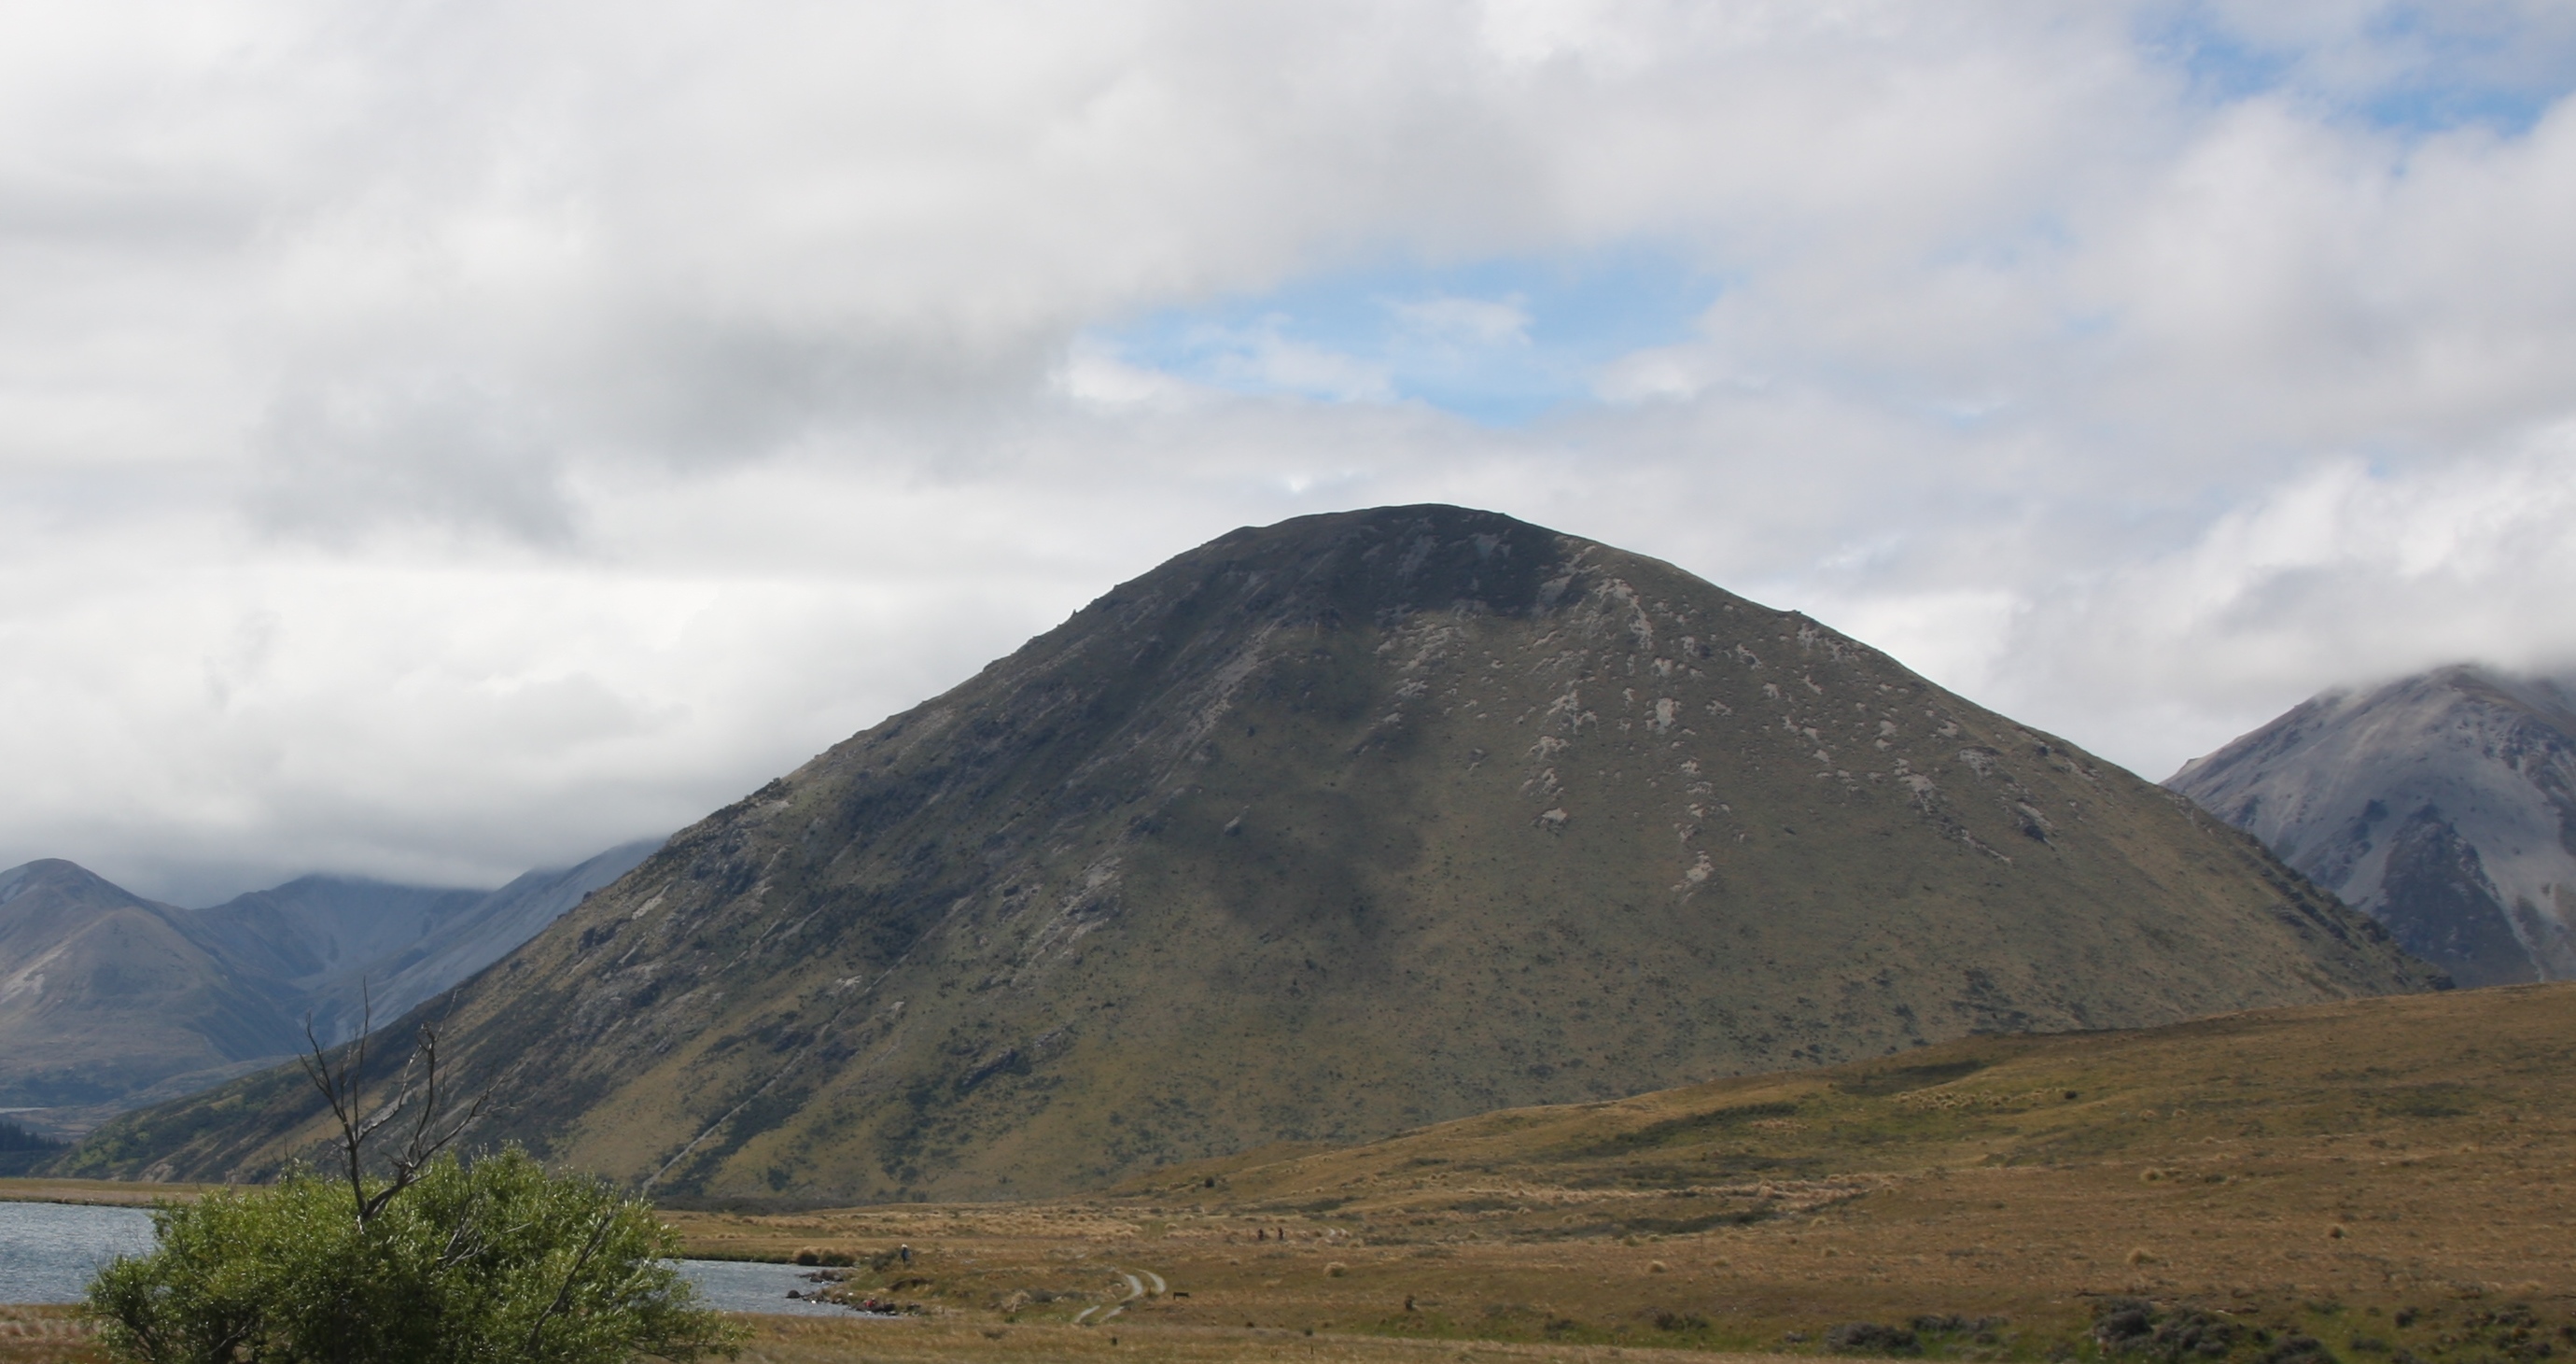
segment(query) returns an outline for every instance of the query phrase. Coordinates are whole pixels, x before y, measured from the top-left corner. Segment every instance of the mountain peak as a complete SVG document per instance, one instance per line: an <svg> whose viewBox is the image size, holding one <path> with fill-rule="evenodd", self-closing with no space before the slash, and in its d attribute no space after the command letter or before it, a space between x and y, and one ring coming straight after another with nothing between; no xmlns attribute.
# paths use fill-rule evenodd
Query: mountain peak
<svg viewBox="0 0 2576 1364"><path fill-rule="evenodd" d="M2284 859L2388 926L2404 946L2471 985L2576 977L2576 696L2562 680L2458 663L2363 690L2326 691L2177 772L2167 784L2270 845Z"/></svg>
<svg viewBox="0 0 2576 1364"><path fill-rule="evenodd" d="M1302 622L1375 618L1379 613L1469 609L1519 617L1550 604L1545 590L1577 541L1501 514L1435 503L1305 516L1266 527L1241 527L1101 596L1087 610L1133 610L1157 601L1179 584L1240 574L1253 590L1241 602L1244 609Z"/></svg>
<svg viewBox="0 0 2576 1364"><path fill-rule="evenodd" d="M151 904L72 861L56 858L41 858L0 872L0 905L36 890L84 900L123 904L144 905Z"/></svg>
<svg viewBox="0 0 2576 1364"><path fill-rule="evenodd" d="M1711 1076L1887 1054L1974 1031L2120 1026L2428 984L2381 934L2234 833L2115 767L1947 694L1865 645L1643 557L1489 513L1429 505L1320 516L1231 532L1118 587L962 685L853 737L693 827L453 997L442 1034L460 1086L492 1088L500 1114L490 1136L672 1195L817 1201L1028 1194L1100 1184L1155 1164L1288 1140L1348 1141L1511 1104L1608 1098ZM283 1074L107 1129L80 1157L94 1174L158 1165L185 1177L263 1173L318 1134L314 1113Z"/></svg>

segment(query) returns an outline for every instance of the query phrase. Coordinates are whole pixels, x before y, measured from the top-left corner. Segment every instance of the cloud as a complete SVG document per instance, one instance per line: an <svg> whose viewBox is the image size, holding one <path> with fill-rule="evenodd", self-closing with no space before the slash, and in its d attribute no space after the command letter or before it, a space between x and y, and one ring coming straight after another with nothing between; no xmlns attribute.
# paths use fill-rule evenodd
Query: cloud
<svg viewBox="0 0 2576 1364"><path fill-rule="evenodd" d="M860 726L947 686L1120 578L1233 526L1335 507L1432 498L1486 505L1636 548L1871 637L1943 680L2153 772L2321 686L2463 655L2576 659L2564 534L2576 292L2576 27L2552 4L2137 2L2044 12L2013 4L1451 0L1205 7L1155 0L806 6L545 0L352 10L296 0L213 0L21 15L0 78L0 648L7 649L0 858L69 854L163 894L206 896L308 868L483 881L687 821Z"/></svg>
<svg viewBox="0 0 2576 1364"><path fill-rule="evenodd" d="M374 391L284 394L252 439L256 485L249 508L255 521L267 528L343 543L387 523L437 525L465 531L486 529L540 544L568 542L574 534L573 512L562 487L559 459L542 432L524 429L526 408L451 381L431 379L408 385L380 385Z"/></svg>

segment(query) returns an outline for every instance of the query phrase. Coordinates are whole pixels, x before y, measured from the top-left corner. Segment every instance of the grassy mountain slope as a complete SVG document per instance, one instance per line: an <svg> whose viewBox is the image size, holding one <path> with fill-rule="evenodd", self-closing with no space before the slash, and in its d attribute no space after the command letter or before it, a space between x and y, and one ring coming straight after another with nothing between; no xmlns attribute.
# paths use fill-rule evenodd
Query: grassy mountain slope
<svg viewBox="0 0 2576 1364"><path fill-rule="evenodd" d="M1460 1199L1515 1180L1604 1194L1586 1234L1620 1234L1718 1218L1701 1185L1750 1180L1739 1196L1758 1203L1758 1182L1977 1169L2039 1169L2153 1158L2175 1174L2242 1163L2248 1152L2325 1137L2368 1150L2448 1150L2462 1141L2554 1146L2576 1129L2576 986L2529 986L2239 1012L2155 1028L2101 1032L1974 1036L1903 1055L1804 1071L1737 1077L1601 1103L1496 1111L1345 1149L1253 1153L1150 1171L1117 1192L1131 1197L1205 1199L1206 1179L1217 1179L1217 1205L1253 1212L1328 1203L1351 1216L1442 1214L1419 1226L1469 1225L1546 1238L1570 1235L1564 1210L1459 1214Z"/></svg>
<svg viewBox="0 0 2576 1364"><path fill-rule="evenodd" d="M2250 840L2129 774L1949 695L1853 640L1726 593L1665 564L1485 513L1426 506L1311 518L1232 533L1117 589L964 685L853 738L697 826L438 1006L463 1086L492 1088L501 1107L491 1134L668 1194L816 1201L1047 1193L1276 1140L1349 1141L1510 1104L1608 1098L1704 1077L1894 1053L1982 1030L2141 1026L2229 1009L2423 988L2424 971ZM296 1077L268 1076L100 1132L68 1168L174 1177L259 1175L316 1135Z"/></svg>

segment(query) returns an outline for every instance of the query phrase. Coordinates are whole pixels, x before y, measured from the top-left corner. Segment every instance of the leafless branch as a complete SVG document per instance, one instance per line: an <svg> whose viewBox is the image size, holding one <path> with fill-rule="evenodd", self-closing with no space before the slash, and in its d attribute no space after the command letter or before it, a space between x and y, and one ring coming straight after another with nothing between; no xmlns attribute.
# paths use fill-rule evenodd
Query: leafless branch
<svg viewBox="0 0 2576 1364"><path fill-rule="evenodd" d="M488 1094L475 1097L461 1115L440 1123L442 1092L436 1031L424 1024L391 1099L370 1115L361 1104L364 1065L372 1038L372 1000L362 984L362 1025L335 1069L308 1016L304 1024L309 1054L299 1059L310 1081L328 1104L337 1126L340 1163L352 1195L356 1219L363 1226L413 1183L439 1152L454 1143L482 1114ZM402 1146L388 1161L392 1177L370 1195L364 1181L367 1142L406 1113L411 1114Z"/></svg>

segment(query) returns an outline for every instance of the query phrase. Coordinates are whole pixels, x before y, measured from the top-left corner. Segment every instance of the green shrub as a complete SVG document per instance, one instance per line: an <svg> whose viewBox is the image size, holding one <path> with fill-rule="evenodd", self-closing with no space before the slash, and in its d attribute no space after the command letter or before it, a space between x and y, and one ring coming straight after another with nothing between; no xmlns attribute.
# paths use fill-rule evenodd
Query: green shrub
<svg viewBox="0 0 2576 1364"><path fill-rule="evenodd" d="M677 1240L644 1203L588 1179L551 1175L533 1158L513 1147L468 1165L448 1151L425 1161L399 1187L368 1179L357 1187L298 1169L268 1188L218 1191L191 1205L163 1205L153 1213L159 1246L149 1254L115 1260L89 1286L85 1307L114 1356L147 1364L316 1364L335 1360L377 1364L621 1364L642 1353L678 1361L736 1352L737 1334L672 1266Z"/></svg>

